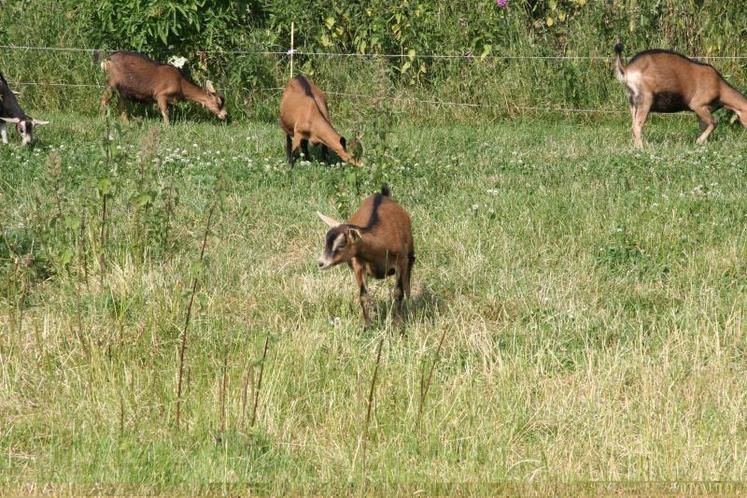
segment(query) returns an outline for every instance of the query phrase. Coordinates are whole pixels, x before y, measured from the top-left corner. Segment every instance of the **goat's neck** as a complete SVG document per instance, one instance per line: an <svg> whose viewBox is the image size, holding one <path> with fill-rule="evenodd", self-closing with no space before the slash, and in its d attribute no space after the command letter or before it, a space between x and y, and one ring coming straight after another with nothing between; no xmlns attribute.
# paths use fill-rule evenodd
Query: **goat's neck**
<svg viewBox="0 0 747 498"><path fill-rule="evenodd" d="M184 79L182 86L182 92L185 99L196 102L206 107L209 102L209 97L208 93L198 86L188 80Z"/></svg>
<svg viewBox="0 0 747 498"><path fill-rule="evenodd" d="M747 118L747 98L737 90L724 81L721 82L720 97L720 101L724 107L737 113L742 118Z"/></svg>
<svg viewBox="0 0 747 498"><path fill-rule="evenodd" d="M312 135L314 135L317 140L323 143L330 149L336 153L342 160L353 165L358 166L361 164L349 154L342 146L341 140L342 136L338 134L327 120L322 117L315 122L312 128Z"/></svg>
<svg viewBox="0 0 747 498"><path fill-rule="evenodd" d="M312 127L312 133L318 141L322 142L330 149L336 153L339 157L345 161L349 161L350 155L343 148L341 142L341 137L334 129L327 120L320 116L320 118L315 121Z"/></svg>

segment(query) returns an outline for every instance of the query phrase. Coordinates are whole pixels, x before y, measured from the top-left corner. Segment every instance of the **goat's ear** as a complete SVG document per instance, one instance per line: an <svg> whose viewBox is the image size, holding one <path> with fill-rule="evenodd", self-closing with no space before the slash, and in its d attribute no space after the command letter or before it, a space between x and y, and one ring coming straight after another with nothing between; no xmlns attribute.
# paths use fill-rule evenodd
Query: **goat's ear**
<svg viewBox="0 0 747 498"><path fill-rule="evenodd" d="M345 138L344 137L340 137L340 142L342 149L346 151L347 153L347 143Z"/></svg>
<svg viewBox="0 0 747 498"><path fill-rule="evenodd" d="M0 117L0 120L4 121L4 122L16 124L20 122L21 120L18 118L14 118Z"/></svg>
<svg viewBox="0 0 747 498"><path fill-rule="evenodd" d="M350 227L352 228L349 229L349 234L350 238L353 242L357 242L358 241L362 238L362 234L359 229Z"/></svg>
<svg viewBox="0 0 747 498"><path fill-rule="evenodd" d="M46 125L50 123L49 121L44 121L40 120L32 119L32 124L35 126L41 126Z"/></svg>
<svg viewBox="0 0 747 498"><path fill-rule="evenodd" d="M340 225L341 223L337 221L332 218L325 215L317 211L317 215L329 226L332 228L334 228Z"/></svg>
<svg viewBox="0 0 747 498"><path fill-rule="evenodd" d="M205 89L208 93L215 94L217 93L215 89L211 80L206 80L205 85Z"/></svg>

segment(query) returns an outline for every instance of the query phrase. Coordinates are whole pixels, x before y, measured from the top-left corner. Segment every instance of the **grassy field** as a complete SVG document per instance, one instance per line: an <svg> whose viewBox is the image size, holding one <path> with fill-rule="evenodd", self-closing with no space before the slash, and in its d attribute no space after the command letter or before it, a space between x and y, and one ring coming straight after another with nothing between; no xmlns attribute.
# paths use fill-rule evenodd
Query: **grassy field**
<svg viewBox="0 0 747 498"><path fill-rule="evenodd" d="M722 123L707 146L696 146L697 123L693 116L656 117L646 128L647 148L634 152L626 119L527 118L472 125L371 125L365 136L367 169L303 163L291 172L284 163L283 138L276 123L179 122L167 129L151 118L107 130L103 120L67 115L44 115L55 123L39 131L36 148L0 147L0 201L3 241L0 251L0 480L4 489L33 493L133 493L206 492L320 493L579 492L747 492L747 345L747 132ZM403 330L391 322L391 281L370 285L377 308L372 329L363 331L352 272L343 267L320 273L315 266L326 231L315 210L343 219L385 180L413 218L416 258L411 301ZM183 359L182 394L178 397L181 343L193 288L194 296Z"/></svg>

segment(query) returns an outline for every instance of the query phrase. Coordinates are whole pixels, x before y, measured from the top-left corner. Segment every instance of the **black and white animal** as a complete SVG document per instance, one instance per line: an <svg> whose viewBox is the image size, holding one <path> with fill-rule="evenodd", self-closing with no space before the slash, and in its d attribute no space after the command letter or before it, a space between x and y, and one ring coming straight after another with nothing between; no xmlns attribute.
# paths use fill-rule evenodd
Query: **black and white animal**
<svg viewBox="0 0 747 498"><path fill-rule="evenodd" d="M4 145L8 143L6 123L15 124L18 132L22 139L22 144L27 145L31 143L34 126L48 125L49 121L41 121L30 118L21 108L2 74L0 74L0 134Z"/></svg>

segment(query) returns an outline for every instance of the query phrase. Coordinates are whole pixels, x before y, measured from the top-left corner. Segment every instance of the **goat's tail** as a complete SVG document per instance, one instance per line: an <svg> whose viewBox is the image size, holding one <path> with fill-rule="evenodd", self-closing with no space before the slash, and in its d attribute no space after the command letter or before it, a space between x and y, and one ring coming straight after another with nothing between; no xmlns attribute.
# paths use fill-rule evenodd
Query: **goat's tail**
<svg viewBox="0 0 747 498"><path fill-rule="evenodd" d="M381 187L381 195L385 196L386 197L391 197L391 190L388 184L384 183L383 183Z"/></svg>
<svg viewBox="0 0 747 498"><path fill-rule="evenodd" d="M623 50L623 46L619 38L618 38L616 43L614 49L616 55L615 68L615 73L616 77L619 81L624 83L625 75L625 71L624 66L621 55Z"/></svg>

